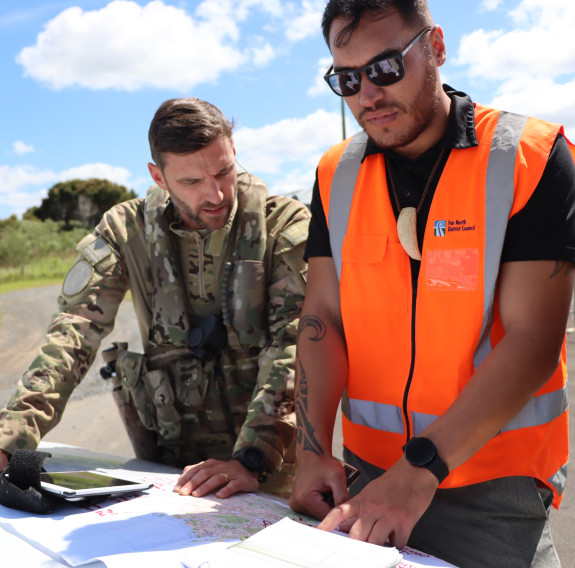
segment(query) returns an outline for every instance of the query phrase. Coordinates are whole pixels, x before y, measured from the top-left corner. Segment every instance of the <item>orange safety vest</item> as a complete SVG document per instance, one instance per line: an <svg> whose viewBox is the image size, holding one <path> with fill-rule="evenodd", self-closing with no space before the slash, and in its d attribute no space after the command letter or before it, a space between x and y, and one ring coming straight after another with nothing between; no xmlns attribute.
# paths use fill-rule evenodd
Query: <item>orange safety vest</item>
<svg viewBox="0 0 575 568"><path fill-rule="evenodd" d="M318 175L321 199L327 217L334 260L340 279L341 307L348 353L349 373L345 395L342 400L344 445L359 457L386 470L402 456L402 447L411 436L416 436L447 410L475 371L504 335L497 304L497 279L508 220L525 206L540 180L560 126L475 105L477 147L452 150L435 192L426 225L417 290L412 286L410 262L399 241L394 214L387 189L384 154L371 155L361 162L367 138L364 132L331 148L320 161ZM566 481L568 454L567 375L565 341L561 361L554 374L510 423L471 458L451 472L440 487L457 487L506 476L530 476L540 480L553 490L555 507L559 505Z"/></svg>

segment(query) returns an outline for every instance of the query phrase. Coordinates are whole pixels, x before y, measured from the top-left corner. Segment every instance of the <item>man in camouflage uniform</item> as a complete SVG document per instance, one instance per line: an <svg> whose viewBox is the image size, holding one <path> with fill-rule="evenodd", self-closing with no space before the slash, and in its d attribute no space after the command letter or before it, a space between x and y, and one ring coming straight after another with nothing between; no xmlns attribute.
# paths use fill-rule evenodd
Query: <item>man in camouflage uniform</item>
<svg viewBox="0 0 575 568"><path fill-rule="evenodd" d="M197 99L173 99L161 105L150 125L149 138L153 162L147 166L157 185L150 188L145 198L128 201L110 208L94 231L78 244L79 256L64 281L57 312L48 330L47 341L18 384L17 391L0 415L0 468L5 467L8 456L17 448L35 448L41 439L59 421L68 398L91 366L102 339L112 330L117 310L126 292L130 289L144 347L144 355L130 351L126 343L118 343L107 355L116 401L138 457L186 468L175 487L180 493L200 496L215 490L222 499L238 491L254 491L267 473L278 472L262 488L285 487L293 471L293 442L295 431L293 392L296 329L305 290L306 265L302 257L309 218L307 207L287 197L268 197L266 184L248 173L237 174L231 124L215 106Z"/></svg>

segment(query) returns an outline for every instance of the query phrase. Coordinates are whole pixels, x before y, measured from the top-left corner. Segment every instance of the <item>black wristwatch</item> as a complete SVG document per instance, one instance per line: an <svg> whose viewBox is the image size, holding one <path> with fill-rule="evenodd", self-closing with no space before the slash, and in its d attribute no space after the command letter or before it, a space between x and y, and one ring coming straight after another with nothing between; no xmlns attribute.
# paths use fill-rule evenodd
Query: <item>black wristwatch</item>
<svg viewBox="0 0 575 568"><path fill-rule="evenodd" d="M433 441L427 438L421 437L414 437L407 442L402 448L404 452L406 460L413 466L427 469L436 476L440 483L448 476L449 472L446 464L441 458Z"/></svg>
<svg viewBox="0 0 575 568"><path fill-rule="evenodd" d="M232 459L237 459L244 467L250 471L258 474L258 481L262 482L266 480L266 461L264 453L261 449L254 447L245 447L233 454Z"/></svg>

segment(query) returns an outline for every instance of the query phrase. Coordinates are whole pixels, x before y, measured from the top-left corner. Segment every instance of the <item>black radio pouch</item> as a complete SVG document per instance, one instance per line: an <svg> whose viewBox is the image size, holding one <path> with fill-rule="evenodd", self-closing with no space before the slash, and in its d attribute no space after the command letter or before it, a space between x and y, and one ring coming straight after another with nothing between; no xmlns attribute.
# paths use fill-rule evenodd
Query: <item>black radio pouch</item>
<svg viewBox="0 0 575 568"><path fill-rule="evenodd" d="M52 456L48 452L19 449L12 454L7 467L0 472L0 505L36 514L48 514L54 511L61 501L57 498L42 491L40 481L40 473L44 470L42 466L45 459Z"/></svg>

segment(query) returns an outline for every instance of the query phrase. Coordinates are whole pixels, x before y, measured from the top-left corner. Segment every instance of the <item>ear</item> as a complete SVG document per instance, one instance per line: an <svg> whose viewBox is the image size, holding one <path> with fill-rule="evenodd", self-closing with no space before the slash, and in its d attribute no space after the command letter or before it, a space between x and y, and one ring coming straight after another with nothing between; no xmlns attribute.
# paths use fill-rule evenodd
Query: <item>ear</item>
<svg viewBox="0 0 575 568"><path fill-rule="evenodd" d="M158 186L167 191L167 185L165 181L161 169L157 165L152 163L148 163L148 168L151 176L153 180Z"/></svg>
<svg viewBox="0 0 575 568"><path fill-rule="evenodd" d="M445 44L443 31L441 26L436 25L433 29L430 34L430 38L432 42L433 52L438 67L443 65L446 61L446 48Z"/></svg>

